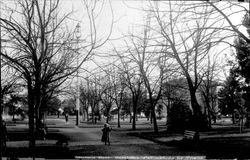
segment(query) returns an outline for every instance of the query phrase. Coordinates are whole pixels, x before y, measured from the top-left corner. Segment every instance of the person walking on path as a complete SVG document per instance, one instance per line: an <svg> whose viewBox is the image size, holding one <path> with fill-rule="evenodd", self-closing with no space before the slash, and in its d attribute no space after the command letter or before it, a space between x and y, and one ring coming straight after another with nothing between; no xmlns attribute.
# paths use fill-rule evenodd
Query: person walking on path
<svg viewBox="0 0 250 160"><path fill-rule="evenodd" d="M105 142L105 145L108 145L106 144L110 145L110 133L112 129L109 125L110 124L105 123L104 126L104 128L102 130L103 134L102 135L102 142Z"/></svg>
<svg viewBox="0 0 250 160"><path fill-rule="evenodd" d="M6 122L4 121L2 121L2 122L1 126L2 124L1 130L2 128L1 133L1 143L3 144L0 144L4 147L2 148L6 148L7 134Z"/></svg>
<svg viewBox="0 0 250 160"><path fill-rule="evenodd" d="M65 122L68 123L68 113L63 112L63 114L65 117Z"/></svg>

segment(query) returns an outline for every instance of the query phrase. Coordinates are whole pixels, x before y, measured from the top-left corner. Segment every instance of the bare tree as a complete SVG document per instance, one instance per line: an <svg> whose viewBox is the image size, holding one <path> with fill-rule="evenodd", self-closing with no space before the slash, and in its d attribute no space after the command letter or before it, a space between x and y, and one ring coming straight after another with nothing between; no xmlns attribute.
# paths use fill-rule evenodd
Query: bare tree
<svg viewBox="0 0 250 160"><path fill-rule="evenodd" d="M225 21L226 23L226 25L222 27L216 27L221 30L221 31L226 30L234 34L229 37L231 37L237 35L243 39L248 43L250 43L250 39L240 30L240 26L243 24L234 24L231 17L238 14L238 15L243 14L241 15L249 14L249 10L248 5L242 5L241 3L227 2L225 6L225 4L221 4L218 2L216 3L210 2L209 1L205 3L208 3L214 10L211 14L216 14L220 17L220 21ZM224 41L226 43L232 46L236 46L232 43ZM247 4L246 2L245 4Z"/></svg>
<svg viewBox="0 0 250 160"><path fill-rule="evenodd" d="M133 103L132 109L133 115L132 119L133 119L132 125L132 129L135 130L136 130L136 119L137 111L139 100L142 94L142 88L143 80L141 75L136 68L127 61L126 57L127 56L122 53L125 51L119 51L116 49L114 49L115 53L119 60L121 64L122 65L116 66L118 67L120 72L121 72L121 78L123 82L124 85L129 89L132 99L132 105Z"/></svg>
<svg viewBox="0 0 250 160"><path fill-rule="evenodd" d="M218 3L215 3L207 2L211 7L215 9L215 13L220 15L221 18L225 19L227 26L225 27L220 27L221 32L222 31L226 30L232 32L233 36L237 37L236 43L230 42L224 42L235 48L235 56L237 60L238 58L238 64L239 68L235 70L236 72L240 73L240 70L244 70L246 69L246 74L242 74L246 76L245 77L240 74L239 75L245 78L245 86L241 88L247 92L243 94L245 94L242 98L246 100L245 104L249 104L249 99L248 99L244 96L247 95L249 88L249 81L246 75L247 75L248 71L245 67L241 67L243 61L243 65L246 61L247 63L247 57L249 46L250 40L249 36L243 32L240 27L243 26L245 27L248 34L249 35L249 15L250 17L249 8L249 4L245 3L238 3L228 2L227 5L222 6ZM240 15L245 15L243 16L245 17L242 16L242 23L238 24L234 24L233 21L231 17L236 15L237 13L239 18ZM248 106L247 110L246 119L247 119L246 123L247 127L249 127L250 121L250 110ZM242 47L242 44L245 44L245 47ZM243 55L244 51L246 56L244 57ZM239 9L235 11L235 8ZM243 54L240 56L238 54ZM230 10L230 12L227 11Z"/></svg>
<svg viewBox="0 0 250 160"><path fill-rule="evenodd" d="M104 106L102 109L104 117L105 115L106 117L106 122L108 123L111 117L110 112L112 108L114 103L115 103L114 99L115 93L115 91L113 87L113 83L111 74L108 74L112 72L112 71L109 67L108 71L106 71L107 74L102 77L102 82L100 82L100 88L99 96L101 101Z"/></svg>
<svg viewBox="0 0 250 160"><path fill-rule="evenodd" d="M216 54L213 55L207 54L207 66L205 67L203 67L205 75L203 79L202 80L201 84L198 89L202 96L205 103L205 113L207 114L208 122L208 127L211 128L211 124L212 118L215 119L216 110L215 105L216 107L216 99L217 95L216 93L219 82L217 78L216 80L217 74L218 74L220 70L218 69L222 66L221 65L217 63L220 61L216 58L218 58L218 55Z"/></svg>
<svg viewBox="0 0 250 160"><path fill-rule="evenodd" d="M13 104L21 100L20 96L18 96L20 92L23 88L21 83L20 85L18 82L18 76L17 72L11 72L13 71L12 68L9 67L3 62L2 61L1 72L2 75L6 74L6 76L2 77L1 78L1 110L0 114L2 119L4 109L7 108L9 108L13 115L13 119L14 121L14 114L13 114L15 109ZM9 98L6 97L11 97Z"/></svg>
<svg viewBox="0 0 250 160"><path fill-rule="evenodd" d="M125 81L123 75L123 70L120 69L119 64L116 64L114 60L112 63L109 63L103 66L100 65L96 63L98 65L98 69L97 72L99 72L94 74L100 74L100 72L104 73L102 80L99 78L98 82L96 79L98 78L95 78L95 85L97 85L101 86L99 90L101 98L104 97L102 94L109 94L109 95L107 98L106 96L106 101L102 100L101 99L102 103L106 103L107 105L107 99L109 97L110 99L110 105L112 101L112 103L111 108L113 104L114 105L115 105L114 109L113 107L115 114L117 110L117 117L118 115L117 121L117 125L119 129L120 127L120 114L123 103L124 93L126 86ZM105 114L107 114L106 111L109 110L109 104L108 106L106 105L104 109L105 111L106 109ZM109 86L110 92L106 93L106 90L105 92L107 86ZM112 56L114 55L109 55Z"/></svg>
<svg viewBox="0 0 250 160"><path fill-rule="evenodd" d="M147 96L146 94L149 104L150 111L151 117L153 121L154 130L157 134L158 130L155 111L155 107L162 95L162 89L163 83L166 78L172 74L173 67L171 61L167 60L169 59L164 51L162 51L163 47L157 45L158 37L154 37L155 33L151 28L151 15L147 13L146 19L146 23L140 27L143 29L139 33L132 33L128 35L124 38L125 46L125 51L119 51L124 54L120 56L117 50L117 52L125 69L127 65L133 66L131 71L136 70L139 75L141 81L144 85ZM141 97L142 93L141 87L140 88L140 95L137 95Z"/></svg>
<svg viewBox="0 0 250 160"><path fill-rule="evenodd" d="M80 90L80 101L82 105L81 109L82 115L82 119L83 121L87 120L88 122L89 112L88 113L89 105L89 94L88 90L85 86L81 85Z"/></svg>
<svg viewBox="0 0 250 160"><path fill-rule="evenodd" d="M198 88L202 81L205 75L202 69L206 63L204 57L209 53L211 48L214 46L225 37L220 38L218 28L213 28L214 25L216 25L216 18L210 17L210 14L213 10L204 3L196 3L192 4L187 2L174 2L170 1L165 3L161 3L161 7L159 7L157 3L155 4L151 4L151 12L153 16L155 21L157 22L157 26L154 26L156 32L158 31L159 36L162 38L162 42L157 45L165 46L164 52L166 53L168 57L172 58L175 62L180 68L179 72L186 78L189 90L191 102L194 118L192 127L198 131L204 124L200 124L202 115L201 108L197 101L196 93Z"/></svg>
<svg viewBox="0 0 250 160"><path fill-rule="evenodd" d="M87 78L87 92L88 102L91 108L91 118L93 123L96 123L97 117L95 116L99 116L99 103L100 99L99 98L99 89L98 91L99 82L97 82L97 77L95 77L92 79L89 78L91 77Z"/></svg>
<svg viewBox="0 0 250 160"><path fill-rule="evenodd" d="M126 87L123 77L122 75L121 77L122 71L120 74L119 72L115 78L115 82L114 85L115 95L114 99L117 107L118 118L117 119L117 125L119 129L121 127L120 122L120 113L122 106L124 96L124 92Z"/></svg>
<svg viewBox="0 0 250 160"><path fill-rule="evenodd" d="M50 85L54 83L54 88L60 86L69 76L76 72L81 65L86 61L94 50L104 44L108 38L105 38L104 41L98 41L93 15L94 11L90 7L88 11L87 9L90 20L90 28L92 29L90 33L90 42L86 41L82 48L81 57L78 49L75 49L74 35L64 26L64 22L68 20L70 13L64 14L59 13L58 9L60 6L59 0L53 1L24 0L20 1L13 1L13 5L15 8L10 7L6 9L6 15L0 18L4 34L7 42L4 45L5 51L1 52L1 56L9 63L7 64L19 72L22 78L26 83L28 94L30 140L30 146L32 149L35 145L35 137L34 133L35 129L34 122L35 117L39 123L39 112L41 107L43 94L47 92ZM76 61L80 57L80 62L77 66ZM89 6L86 2L84 6Z"/></svg>

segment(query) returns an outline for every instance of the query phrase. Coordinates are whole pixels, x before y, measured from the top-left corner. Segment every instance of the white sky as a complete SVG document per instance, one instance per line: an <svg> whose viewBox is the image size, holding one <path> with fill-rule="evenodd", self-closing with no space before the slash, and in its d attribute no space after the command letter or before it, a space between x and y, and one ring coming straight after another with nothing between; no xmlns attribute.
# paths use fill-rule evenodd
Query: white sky
<svg viewBox="0 0 250 160"><path fill-rule="evenodd" d="M120 37L125 34L130 30L131 31L133 27L139 24L143 24L143 20L145 17L145 13L140 10L141 8L145 7L145 1L119 0L111 0L112 10L113 8L114 19L115 23L113 29L111 39L115 39ZM84 10L83 0L62 0L62 5L63 11L70 11L73 7L74 12L71 17L76 20L76 23L69 24L73 27L79 22L80 22L82 32L82 36L86 34L86 30L88 24L86 18L86 14ZM98 34L99 38L104 36L109 30L110 24L112 20L111 13L108 1L107 0L100 15L99 19L95 20L98 22L97 29ZM239 24L242 19L239 15L234 15L230 17L230 18L234 24ZM95 61L101 64L112 61L112 58L107 58L104 62L104 57L100 58L95 58ZM86 62L82 67L86 69L93 68L93 62ZM108 42L104 47L102 47L100 51L107 52L107 48L111 48ZM118 48L122 42L117 41L113 42ZM229 52L232 52L227 50L225 54L230 57ZM248 3L241 3L241 5L248 6ZM220 6L222 4L228 2L219 2ZM223 48L222 46L219 48Z"/></svg>
<svg viewBox="0 0 250 160"><path fill-rule="evenodd" d="M133 27L139 24L142 24L145 17L144 13L139 9L145 6L146 1L122 0L111 0L112 10L113 8L114 21L114 25L112 33L111 39L115 39L120 37L125 34L130 30L131 31ZM67 13L73 10L73 12L70 17L75 21L71 22L67 21L67 25L71 28L75 28L76 24L80 22L81 30L81 39L85 38L84 36L88 33L89 25L83 2L85 0L61 0L61 13ZM112 16L110 8L108 1L107 0L103 7L103 9L99 16L96 20L97 28L97 34L99 38L105 37L109 31L110 25L112 21ZM230 17L234 24L238 24L242 20L239 15L235 15L235 16ZM95 59L97 62L101 62L101 64L106 63L104 62L112 61L112 59L96 57ZM94 66L92 62L85 62L82 67L86 69L90 69ZM111 47L109 42L104 47L107 47L104 49L105 48L100 49L106 53L107 49L105 49ZM113 43L118 47L121 43L117 41ZM240 3L243 5L248 6L248 3ZM82 76L86 76L84 72ZM220 3L226 3L225 1ZM229 54L227 50L226 54Z"/></svg>

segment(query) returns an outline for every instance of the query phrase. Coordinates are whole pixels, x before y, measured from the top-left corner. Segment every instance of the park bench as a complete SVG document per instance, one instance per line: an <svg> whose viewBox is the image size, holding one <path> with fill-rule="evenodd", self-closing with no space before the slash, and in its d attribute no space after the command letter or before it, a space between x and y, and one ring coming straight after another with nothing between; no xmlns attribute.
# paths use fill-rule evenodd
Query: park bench
<svg viewBox="0 0 250 160"><path fill-rule="evenodd" d="M40 139L45 140L46 138L47 133L47 129L45 128L40 128L36 131L38 132L36 134L38 135L36 135L38 139Z"/></svg>
<svg viewBox="0 0 250 160"><path fill-rule="evenodd" d="M61 137L61 138L57 140L56 145L56 146L61 147L67 147L68 145L68 140L70 139L63 137Z"/></svg>
<svg viewBox="0 0 250 160"><path fill-rule="evenodd" d="M46 125L42 123L39 123L39 125L36 131L36 138L45 140L48 132L48 129Z"/></svg>
<svg viewBox="0 0 250 160"><path fill-rule="evenodd" d="M197 131L189 130L185 130L184 133L184 140L186 147L195 147L195 149L198 145L199 141L199 133Z"/></svg>
<svg viewBox="0 0 250 160"><path fill-rule="evenodd" d="M6 144L7 138L3 137L1 137L1 144L2 142L1 146L4 148L8 147L7 146Z"/></svg>
<svg viewBox="0 0 250 160"><path fill-rule="evenodd" d="M184 133L184 139L188 140L192 140L196 141L199 140L199 136L198 132L190 130L185 130Z"/></svg>

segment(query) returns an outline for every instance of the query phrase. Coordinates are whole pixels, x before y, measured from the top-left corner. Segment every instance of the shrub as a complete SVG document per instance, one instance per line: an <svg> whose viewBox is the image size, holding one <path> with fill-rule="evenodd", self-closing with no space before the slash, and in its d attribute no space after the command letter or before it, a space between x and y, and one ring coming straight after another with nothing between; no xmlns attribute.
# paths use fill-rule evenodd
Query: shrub
<svg viewBox="0 0 250 160"><path fill-rule="evenodd" d="M181 101L176 101L172 103L168 112L167 119L167 126L168 130L185 130L188 125L190 121L192 114L192 112L189 106L185 103Z"/></svg>

